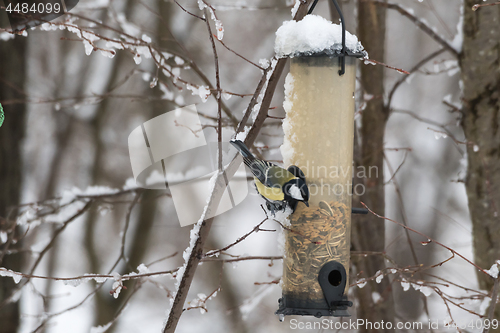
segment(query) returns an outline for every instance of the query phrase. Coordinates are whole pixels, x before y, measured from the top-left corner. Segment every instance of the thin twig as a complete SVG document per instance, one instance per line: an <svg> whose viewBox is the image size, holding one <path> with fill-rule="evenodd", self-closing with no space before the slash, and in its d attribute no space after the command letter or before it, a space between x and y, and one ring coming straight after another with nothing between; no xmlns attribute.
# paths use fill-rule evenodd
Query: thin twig
<svg viewBox="0 0 500 333"><path fill-rule="evenodd" d="M244 240L250 235L255 232L259 231L262 224L268 220L267 216L264 220L263 220L250 231L244 235L240 237L234 242L230 244L223 248L217 250L213 250L208 252L203 256L207 257L211 257L229 249L230 248L236 245Z"/></svg>
<svg viewBox="0 0 500 333"><path fill-rule="evenodd" d="M403 74L410 74L409 72L399 68L391 66L379 61L373 59L365 58L363 59L362 60L366 63L364 64L369 64L371 63L384 66L384 67L395 70L400 73Z"/></svg>
<svg viewBox="0 0 500 333"><path fill-rule="evenodd" d="M12 290L10 294L6 296L0 304L0 310L4 306L10 302L17 292L25 286L29 280L29 276L32 275L42 260L44 256L50 249L53 245L57 238L65 229L71 222L75 220L87 211L91 205L92 201L88 201L84 206L73 215L64 222L61 227L54 231L54 233L50 241L44 248L40 253L37 259L32 266L29 273L27 275L28 279L18 284L17 287Z"/></svg>
<svg viewBox="0 0 500 333"><path fill-rule="evenodd" d="M445 134L452 139L455 143L466 144L468 143L458 140L450 130L444 125L440 123L430 119L422 117L418 115L414 112L406 110L395 109L391 109L391 112L395 113L399 113L408 115L421 122L436 126L442 129L443 129L444 133L439 131L433 131ZM457 149L463 157L464 151L457 145Z"/></svg>
<svg viewBox="0 0 500 333"><path fill-rule="evenodd" d="M199 19L203 21L207 21L206 17L204 18L195 14L190 12L187 10L175 0L173 0L175 4L176 4L185 12L190 15Z"/></svg>
<svg viewBox="0 0 500 333"><path fill-rule="evenodd" d="M228 263L244 261L253 260L272 260L270 261L277 260L281 260L284 258L281 256L247 256L243 257L239 257L230 259L218 258L216 257L204 258L200 261L205 262L217 262Z"/></svg>
<svg viewBox="0 0 500 333"><path fill-rule="evenodd" d="M222 117L221 110L222 104L221 95L220 76L218 56L213 34L212 33L209 20L205 20L205 21L209 35L210 42L211 41L214 59L215 72L216 82L216 90L217 88L216 95L217 104L218 124L217 130L218 138L218 147L219 145L218 154L218 169L221 173L223 168L222 161L222 153L221 149L222 137ZM205 9L205 17L208 17L208 9Z"/></svg>
<svg viewBox="0 0 500 333"><path fill-rule="evenodd" d="M412 74L428 62L445 51L447 49L443 48L442 48L430 54L420 61L414 66L410 69L409 73L410 75ZM394 94L400 85L404 83L409 78L407 77L402 77L395 83L390 91L387 103L387 106L390 107L391 105L392 99Z"/></svg>
<svg viewBox="0 0 500 333"><path fill-rule="evenodd" d="M228 47L223 41L218 39L219 43L224 46L227 50L231 52L245 61L262 70L264 70L266 69L246 58L240 54Z"/></svg>
<svg viewBox="0 0 500 333"><path fill-rule="evenodd" d="M480 7L484 7L491 6L500 5L500 0L499 2L487 4L476 4L472 6L472 10L475 11L479 9Z"/></svg>

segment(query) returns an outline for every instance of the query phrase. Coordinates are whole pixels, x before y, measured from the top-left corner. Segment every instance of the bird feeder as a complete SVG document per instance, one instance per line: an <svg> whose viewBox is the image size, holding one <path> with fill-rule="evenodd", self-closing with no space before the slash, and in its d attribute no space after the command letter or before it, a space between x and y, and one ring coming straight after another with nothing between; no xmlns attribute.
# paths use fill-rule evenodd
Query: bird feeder
<svg viewBox="0 0 500 333"><path fill-rule="evenodd" d="M285 80L285 97L284 108L287 114L283 124L285 137L281 150L285 165L296 165L303 171L310 192L309 207L299 203L294 213L290 215L285 232L285 243L283 264L282 293L277 313L282 321L285 315L349 316L348 307L353 305L347 298L349 276L353 154L356 64L356 58L366 57L366 53L356 37L345 31L344 20L337 3L333 1L340 15L342 26L336 25L319 16L306 15L302 21L287 21L278 29L275 48L278 56L291 58L290 71Z"/></svg>

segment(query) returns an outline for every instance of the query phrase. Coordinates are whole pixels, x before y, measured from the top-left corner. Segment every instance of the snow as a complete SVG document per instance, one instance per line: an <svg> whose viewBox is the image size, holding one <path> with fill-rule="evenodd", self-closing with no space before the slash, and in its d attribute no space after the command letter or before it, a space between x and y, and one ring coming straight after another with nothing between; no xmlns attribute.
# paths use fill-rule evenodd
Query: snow
<svg viewBox="0 0 500 333"><path fill-rule="evenodd" d="M15 34L7 32L3 32L1 33L0 34L0 40L5 41L7 41L14 38L15 36Z"/></svg>
<svg viewBox="0 0 500 333"><path fill-rule="evenodd" d="M235 138L237 140L244 141L246 138L251 128L251 126L245 126L244 130L243 131L238 133Z"/></svg>
<svg viewBox="0 0 500 333"><path fill-rule="evenodd" d="M384 276L383 273L379 270L376 274L376 283L381 283L381 280L382 282Z"/></svg>
<svg viewBox="0 0 500 333"><path fill-rule="evenodd" d="M83 275L86 276L85 281L89 281L93 279L94 280L98 283L100 284L105 282L107 281L107 277L96 276L96 274L89 274L87 273Z"/></svg>
<svg viewBox="0 0 500 333"><path fill-rule="evenodd" d="M174 60L177 65L183 65L185 63L183 59L181 58L182 57L176 56L175 55Z"/></svg>
<svg viewBox="0 0 500 333"><path fill-rule="evenodd" d="M128 190L137 188L137 185L135 179L132 177L131 177L127 179L124 186L123 185L123 190Z"/></svg>
<svg viewBox="0 0 500 333"><path fill-rule="evenodd" d="M283 143L280 148L281 153L283 158L283 163L286 165L290 165L294 155L294 150L291 141L293 141L294 135L292 130L292 126L288 116L283 121L283 130L285 139ZM285 92L285 99L283 105L284 109L287 114L292 111L294 95L293 94L294 79L292 74L288 73L285 79L285 86L284 84ZM289 136L291 140L288 140Z"/></svg>
<svg viewBox="0 0 500 333"><path fill-rule="evenodd" d="M410 283L407 281L403 279L401 282L401 286L402 286L404 291L408 291L410 288Z"/></svg>
<svg viewBox="0 0 500 333"><path fill-rule="evenodd" d="M280 210L275 213L274 219L281 223L282 225L287 226L291 226L291 225L288 218L291 213L292 215L292 211L290 207L288 206L286 206L285 210Z"/></svg>
<svg viewBox="0 0 500 333"><path fill-rule="evenodd" d="M257 102L254 106L252 110L252 119L254 123L256 119L259 111L261 107L262 101L265 94L265 92L271 76L274 71L275 67L277 63L277 59L273 58L268 68L268 72L266 74L266 80L258 97Z"/></svg>
<svg viewBox="0 0 500 333"><path fill-rule="evenodd" d="M463 35L464 11L463 13L463 9L464 7L463 4L463 0L459 2L461 2L459 19L457 25L457 32L454 38L450 43L453 48L459 53L462 51L463 41L464 36Z"/></svg>
<svg viewBox="0 0 500 333"><path fill-rule="evenodd" d="M198 293L196 298L191 301L188 302L189 306L192 307L201 307L200 309L201 314L203 314L207 311L203 308L202 308L205 304L205 299L208 297L204 294L202 293Z"/></svg>
<svg viewBox="0 0 500 333"><path fill-rule="evenodd" d="M112 288L113 292L113 296L116 300L117 299L122 289L123 285L121 281L117 281L113 283Z"/></svg>
<svg viewBox="0 0 500 333"><path fill-rule="evenodd" d="M105 325L92 327L91 326L90 333L102 333L106 332L113 323L113 321Z"/></svg>
<svg viewBox="0 0 500 333"><path fill-rule="evenodd" d="M114 57L116 54L116 52L112 50L101 50L101 54L106 57L110 58L114 58Z"/></svg>
<svg viewBox="0 0 500 333"><path fill-rule="evenodd" d="M420 288L420 292L424 294L426 297L430 296L432 292L432 288L425 286L424 286Z"/></svg>
<svg viewBox="0 0 500 333"><path fill-rule="evenodd" d="M479 313L482 315L484 315L489 307L490 304L492 299L490 298L492 297L484 297L484 298L480 305L479 309Z"/></svg>
<svg viewBox="0 0 500 333"><path fill-rule="evenodd" d="M185 105L185 101L183 96L181 95L179 95L175 97L174 101L177 105L181 106Z"/></svg>
<svg viewBox="0 0 500 333"><path fill-rule="evenodd" d="M8 235L7 232L3 231L0 231L0 244L2 244L6 243L8 239Z"/></svg>
<svg viewBox="0 0 500 333"><path fill-rule="evenodd" d="M153 186L151 185L161 184L166 182L165 176L161 173L158 170L154 169L147 178L146 181L145 180L147 186Z"/></svg>
<svg viewBox="0 0 500 333"><path fill-rule="evenodd" d="M168 89L168 87L163 83L161 81L159 87L163 94L161 98L164 100L170 100L170 101L174 99L174 93Z"/></svg>
<svg viewBox="0 0 500 333"><path fill-rule="evenodd" d="M35 212L32 208L28 207L24 212L23 211L19 217L18 215L17 221L17 225L21 226L25 226L29 222L35 217Z"/></svg>
<svg viewBox="0 0 500 333"><path fill-rule="evenodd" d="M500 260L497 260L490 268L489 270L485 270L490 276L494 278L498 278L499 274L499 270Z"/></svg>
<svg viewBox="0 0 500 333"><path fill-rule="evenodd" d="M378 292L374 291L373 293L372 291L372 299L374 304L377 304L380 299L382 298L380 294Z"/></svg>
<svg viewBox="0 0 500 333"><path fill-rule="evenodd" d="M294 18L300 5L300 0L295 0L295 3L292 9L291 10L291 17Z"/></svg>
<svg viewBox="0 0 500 333"><path fill-rule="evenodd" d="M272 285L264 285L259 288L250 298L246 299L240 307L240 313L242 314L242 318L245 320L247 319L249 314L254 310L267 294L268 294L272 291L274 286Z"/></svg>
<svg viewBox="0 0 500 333"><path fill-rule="evenodd" d="M121 43L116 42L112 41L108 41L107 43L106 41L106 47L109 48L122 49L124 49L124 45Z"/></svg>
<svg viewBox="0 0 500 333"><path fill-rule="evenodd" d="M22 278L22 273L17 272L1 267L0 268L0 276L7 277L12 277L12 278L16 284L18 284Z"/></svg>
<svg viewBox="0 0 500 333"><path fill-rule="evenodd" d="M300 21L285 21L276 33L275 47L275 51L278 57L290 57L317 54L318 53L325 53L331 55L340 53L342 46L342 30L340 25L332 23L321 16L313 15L307 15ZM356 36L346 31L345 38L346 46L348 50L356 53L362 52L366 58L367 54Z"/></svg>
<svg viewBox="0 0 500 333"><path fill-rule="evenodd" d="M73 287L77 287L78 286L83 282L85 281L81 279L72 279L70 280L63 280L63 282L65 285L69 285Z"/></svg>
<svg viewBox="0 0 500 333"><path fill-rule="evenodd" d="M219 20L215 20L215 24L217 32L217 38L218 40L222 40L223 39L224 29L222 22ZM212 12L213 14L213 11Z"/></svg>
<svg viewBox="0 0 500 333"><path fill-rule="evenodd" d="M142 62L142 58L141 57L139 54L135 54L133 58L134 61L136 65L138 65Z"/></svg>
<svg viewBox="0 0 500 333"><path fill-rule="evenodd" d="M145 274L150 272L146 265L143 263L141 263L137 268L138 272L141 274Z"/></svg>
<svg viewBox="0 0 500 333"><path fill-rule="evenodd" d="M196 87L192 85L188 84L186 86L187 89L192 91L192 95L197 95L201 98L203 103L205 103L210 95L210 92L209 87L203 86Z"/></svg>
<svg viewBox="0 0 500 333"><path fill-rule="evenodd" d="M212 7L207 5L203 0L198 0L198 6L200 10L204 10L205 8L211 13L211 17L215 24L217 32L217 37L218 41L223 39L224 29L222 22L216 18L215 12L213 8Z"/></svg>
<svg viewBox="0 0 500 333"><path fill-rule="evenodd" d="M264 58L260 59L259 60L259 65L264 68L265 68L269 67L270 63L270 61L268 59Z"/></svg>
<svg viewBox="0 0 500 333"><path fill-rule="evenodd" d="M135 49L138 55L142 56L147 59L151 59L152 57L151 51L149 47L147 46L137 46Z"/></svg>
<svg viewBox="0 0 500 333"><path fill-rule="evenodd" d="M446 133L438 132L434 132L435 139L438 140L441 138L447 138L447 134ZM422 245L426 245L429 243L424 243L426 244L422 243L424 244Z"/></svg>
<svg viewBox="0 0 500 333"><path fill-rule="evenodd" d="M176 282L175 286L178 288L182 279L184 273L187 266L187 263L192 252L198 239L200 229L203 222L207 213L209 206L211 195L207 199L207 203L199 220L193 227L190 232L190 242L188 246L183 253L184 264L178 269L176 277ZM208 184L209 189L209 193L212 194L215 188L216 181L219 174L215 173L211 178ZM172 297L175 298L175 295Z"/></svg>
<svg viewBox="0 0 500 333"><path fill-rule="evenodd" d="M203 314L207 312L208 311L204 308L202 307L206 306L206 302L209 300L213 299L217 295L217 291L207 298L207 296L205 294L201 293L197 294L197 297L191 301L188 302L189 306L192 307L201 307L200 310L201 314Z"/></svg>
<svg viewBox="0 0 500 333"><path fill-rule="evenodd" d="M69 190L64 190L61 198L60 205L63 206L73 201L78 197L84 197L82 196L88 197L106 195L116 194L120 190L107 187L109 186L93 185L95 186L90 186L86 188L83 192L80 188L74 187Z"/></svg>
<svg viewBox="0 0 500 333"><path fill-rule="evenodd" d="M199 89L199 95L203 102L204 103L206 102L210 94L210 92L209 88L204 86L200 86Z"/></svg>
<svg viewBox="0 0 500 333"><path fill-rule="evenodd" d="M93 45L88 41L86 40L83 41L85 49L85 53L86 55L90 55L94 49Z"/></svg>
<svg viewBox="0 0 500 333"><path fill-rule="evenodd" d="M361 290L367 283L368 282L364 279L360 279L362 280L358 280L357 285Z"/></svg>
<svg viewBox="0 0 500 333"><path fill-rule="evenodd" d="M420 291L422 293L427 297L431 295L432 293L432 288L423 285L412 283L411 285L416 291Z"/></svg>

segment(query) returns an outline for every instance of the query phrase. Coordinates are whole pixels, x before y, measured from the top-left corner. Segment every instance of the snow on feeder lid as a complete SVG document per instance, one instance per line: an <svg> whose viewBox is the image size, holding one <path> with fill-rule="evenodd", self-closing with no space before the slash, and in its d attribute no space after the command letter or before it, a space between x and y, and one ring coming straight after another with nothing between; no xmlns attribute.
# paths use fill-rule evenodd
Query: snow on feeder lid
<svg viewBox="0 0 500 333"><path fill-rule="evenodd" d="M319 55L338 56L342 54L342 34L343 30L342 26L331 22L320 16L309 14L304 17L301 21L285 21L276 33L275 47L275 51L278 57L291 57ZM367 53L356 36L345 31L345 44L347 56L362 57L367 57Z"/></svg>

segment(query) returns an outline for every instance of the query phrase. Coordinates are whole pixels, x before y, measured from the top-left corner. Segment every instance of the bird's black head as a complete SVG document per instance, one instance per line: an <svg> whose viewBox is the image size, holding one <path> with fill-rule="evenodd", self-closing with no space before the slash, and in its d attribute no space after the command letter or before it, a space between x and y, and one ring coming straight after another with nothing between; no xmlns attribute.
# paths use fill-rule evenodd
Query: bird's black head
<svg viewBox="0 0 500 333"><path fill-rule="evenodd" d="M294 178L286 183L283 187L284 193L284 198L289 204L294 212L298 201L302 201L309 208L309 202L308 204L309 196L309 192L308 188L304 179L298 178Z"/></svg>
<svg viewBox="0 0 500 333"><path fill-rule="evenodd" d="M290 165L288 168L288 171L296 177L300 178L301 179L305 182L305 176L302 170L298 167L294 165Z"/></svg>

